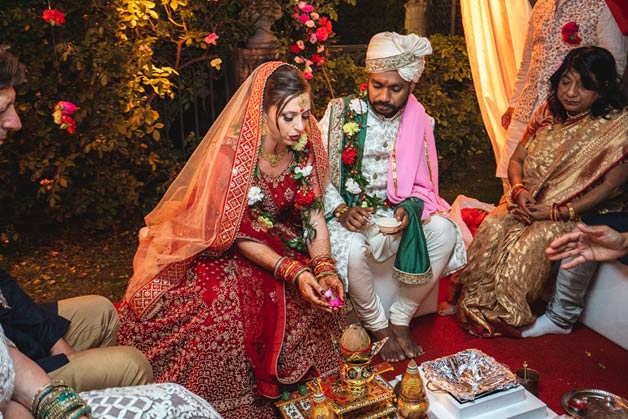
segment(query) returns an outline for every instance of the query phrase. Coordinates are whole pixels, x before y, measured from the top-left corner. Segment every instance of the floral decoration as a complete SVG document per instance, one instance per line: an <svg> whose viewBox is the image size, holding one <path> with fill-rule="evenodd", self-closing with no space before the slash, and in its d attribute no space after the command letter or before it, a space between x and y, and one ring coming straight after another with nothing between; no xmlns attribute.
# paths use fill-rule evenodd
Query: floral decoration
<svg viewBox="0 0 628 419"><path fill-rule="evenodd" d="M42 17L44 21L52 26L60 26L65 24L65 14L55 9L47 9L42 12Z"/></svg>
<svg viewBox="0 0 628 419"><path fill-rule="evenodd" d="M569 22L562 26L561 30L562 40L568 44L573 45L579 45L583 39L578 35L579 27L576 23L572 21L573 22Z"/></svg>
<svg viewBox="0 0 628 419"><path fill-rule="evenodd" d="M331 20L325 16L320 16L315 10L313 6L304 1L299 1L294 8L293 18L297 29L296 40L290 47L290 51L294 56L293 61L302 67L304 76L308 80L313 79L313 69L316 67L322 67L325 63L325 58L327 53L326 44L333 32Z"/></svg>
<svg viewBox="0 0 628 419"><path fill-rule="evenodd" d="M291 147L295 157L294 162L289 169L292 174L293 179L297 182L298 186L295 198L295 209L301 211L304 228L304 233L303 238L299 238L286 240L282 237L287 246L302 251L306 249L306 245L305 241L312 241L316 236L316 231L311 221L311 217L312 211L318 210L323 207L321 198L317 196L311 183L313 167L307 163L310 152L307 135L303 134L298 143ZM247 194L248 204L250 208L253 219L257 220L263 230L267 232L273 228L275 224L273 216L262 207L263 194L260 187L253 184L249 189ZM260 183L261 175L259 171L259 167L255 167L254 182ZM281 236L281 232L277 233Z"/></svg>
<svg viewBox="0 0 628 419"><path fill-rule="evenodd" d="M217 45L217 41L220 37L214 32L213 32L209 34L204 38L204 42L209 45Z"/></svg>
<svg viewBox="0 0 628 419"><path fill-rule="evenodd" d="M76 122L71 116L79 108L71 102L65 101L59 101L56 105L52 114L54 122L59 125L61 129L64 129L68 131L68 133L73 134L76 132Z"/></svg>
<svg viewBox="0 0 628 419"><path fill-rule="evenodd" d="M355 97L351 99L344 111L344 123L342 129L346 140L344 144L341 156L345 181L344 187L347 192L355 196L354 204L364 207L370 207L375 209L388 206L387 202L376 196L365 193L370 182L364 176L361 171L360 162L358 158L360 154L360 132L363 127L361 123L362 118L358 119L358 115L362 115L368 111L367 97L367 83L362 83Z"/></svg>

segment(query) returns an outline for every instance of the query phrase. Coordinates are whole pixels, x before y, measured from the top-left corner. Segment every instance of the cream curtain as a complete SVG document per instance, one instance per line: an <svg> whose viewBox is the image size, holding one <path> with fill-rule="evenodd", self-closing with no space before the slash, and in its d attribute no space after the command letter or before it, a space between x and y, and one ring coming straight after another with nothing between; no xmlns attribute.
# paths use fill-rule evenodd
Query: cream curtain
<svg viewBox="0 0 628 419"><path fill-rule="evenodd" d="M467 48L475 89L484 123L491 141L496 160L499 161L501 151L506 140L506 131L501 125L501 116L507 108L522 56L531 8L528 0L461 0L461 11Z"/></svg>

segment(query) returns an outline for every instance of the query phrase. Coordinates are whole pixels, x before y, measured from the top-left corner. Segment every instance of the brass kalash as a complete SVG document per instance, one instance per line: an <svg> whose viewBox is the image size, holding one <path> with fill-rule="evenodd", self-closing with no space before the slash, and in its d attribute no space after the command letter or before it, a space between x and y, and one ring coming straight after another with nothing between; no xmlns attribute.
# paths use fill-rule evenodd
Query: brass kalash
<svg viewBox="0 0 628 419"><path fill-rule="evenodd" d="M397 409L396 404L396 397L391 386L380 374L394 369L387 362L373 366L372 359L381 349L386 342L388 338L372 343L366 331L359 324L351 324L344 330L339 341L334 343L340 358L340 372L336 375L318 379L314 383L309 383L310 395L304 396L293 395L290 400L275 403L283 416L288 419L330 419L334 418L343 419L362 419L395 418Z"/></svg>

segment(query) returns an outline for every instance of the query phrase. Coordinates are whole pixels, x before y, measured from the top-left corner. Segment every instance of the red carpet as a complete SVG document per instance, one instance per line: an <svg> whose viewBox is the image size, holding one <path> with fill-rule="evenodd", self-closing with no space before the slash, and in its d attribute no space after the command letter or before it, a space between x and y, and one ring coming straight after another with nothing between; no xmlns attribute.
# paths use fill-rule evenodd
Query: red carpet
<svg viewBox="0 0 628 419"><path fill-rule="evenodd" d="M535 338L522 339L501 337L488 339L475 337L463 331L456 322L455 316L444 317L433 314L415 319L411 325L413 334L426 352L417 359L419 363L432 359L453 354L468 348L477 348L509 367L513 372L522 366L523 362L527 361L530 368L534 368L541 373L538 396L551 409L558 414L565 414L561 402L562 395L570 390L578 388L594 388L606 390L628 399L628 352L614 343L585 326L579 323L570 335L551 335ZM407 362L395 364L395 372L386 374L386 378L390 379L404 371ZM439 301L445 300L448 280L444 279L440 282Z"/></svg>

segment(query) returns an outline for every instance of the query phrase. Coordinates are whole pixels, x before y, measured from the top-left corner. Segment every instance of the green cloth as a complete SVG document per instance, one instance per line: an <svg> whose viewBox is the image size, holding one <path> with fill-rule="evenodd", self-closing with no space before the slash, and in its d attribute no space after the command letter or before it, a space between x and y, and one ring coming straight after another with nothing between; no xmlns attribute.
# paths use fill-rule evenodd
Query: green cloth
<svg viewBox="0 0 628 419"><path fill-rule="evenodd" d="M412 197L406 199L397 206L404 208L408 214L409 218L409 223L403 233L395 261L394 266L393 277L401 282L412 285L422 285L428 282L432 277L432 271L429 258L426 241L422 226L421 217L424 205L423 201L417 198Z"/></svg>

